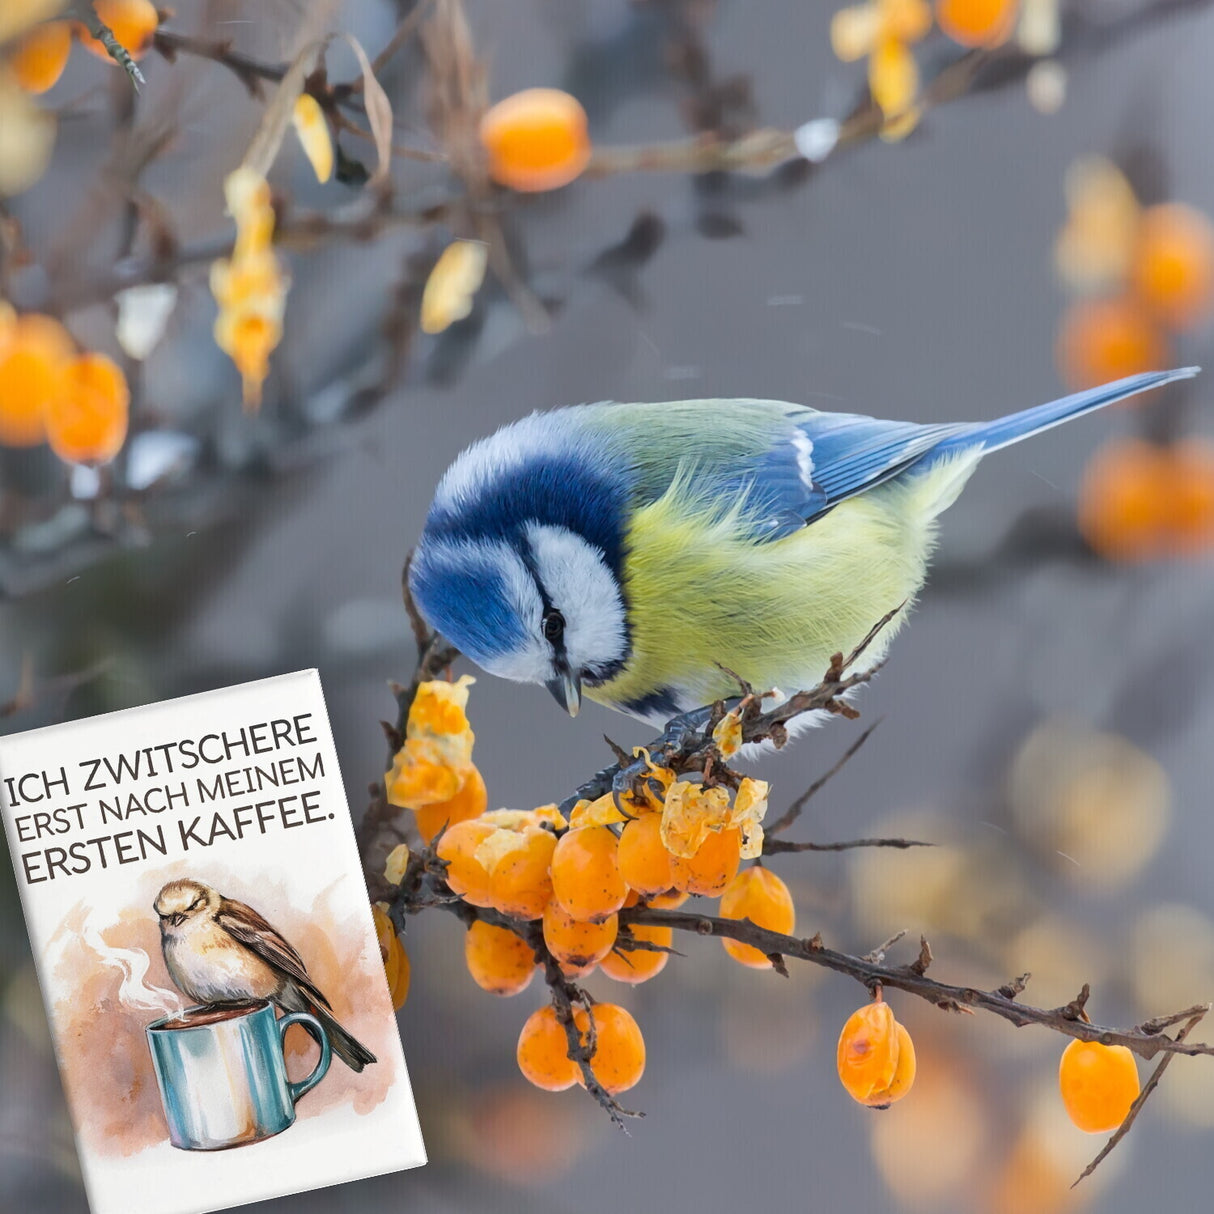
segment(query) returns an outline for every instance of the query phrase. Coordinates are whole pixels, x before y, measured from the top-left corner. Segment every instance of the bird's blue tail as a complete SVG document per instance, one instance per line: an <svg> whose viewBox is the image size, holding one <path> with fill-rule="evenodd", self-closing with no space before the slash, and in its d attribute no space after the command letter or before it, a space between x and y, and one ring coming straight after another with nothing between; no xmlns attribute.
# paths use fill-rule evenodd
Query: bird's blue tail
<svg viewBox="0 0 1214 1214"><path fill-rule="evenodd" d="M932 455L948 453L981 445L985 452L994 451L1062 423L1078 415L1098 409L1144 391L1181 379L1190 378L1198 373L1199 367L1187 367L1169 371L1138 374L1018 412L990 422L975 423L962 429L933 448Z"/></svg>

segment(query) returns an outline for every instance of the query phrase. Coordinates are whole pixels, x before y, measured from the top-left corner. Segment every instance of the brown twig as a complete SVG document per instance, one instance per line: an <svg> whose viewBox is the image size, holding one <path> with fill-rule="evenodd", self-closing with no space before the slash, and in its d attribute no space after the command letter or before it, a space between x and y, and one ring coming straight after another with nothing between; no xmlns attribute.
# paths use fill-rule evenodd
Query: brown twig
<svg viewBox="0 0 1214 1214"><path fill-rule="evenodd" d="M1214 1045L1192 1044L1168 1036L1157 1029L1154 1021L1129 1029L1119 1029L1085 1022L1076 1010L1079 1000L1055 1009L1042 1009L1015 1001L1006 987L990 990L943 983L928 977L918 963L906 966L892 966L826 948L818 935L805 940L760 928L748 920L733 920L685 912L639 906L619 911L620 923L670 927L702 935L732 939L751 946L766 955L775 954L808 962L848 975L870 989L878 985L919 997L948 1012L986 1011L1020 1027L1034 1024L1076 1039L1125 1046L1148 1061L1159 1054L1214 1055Z"/></svg>
<svg viewBox="0 0 1214 1214"><path fill-rule="evenodd" d="M861 848L883 848L906 849L918 847L932 847L937 845L928 841L899 838L867 838L829 843L820 843L808 841L795 842L785 840L764 838L763 855L809 852L838 852Z"/></svg>

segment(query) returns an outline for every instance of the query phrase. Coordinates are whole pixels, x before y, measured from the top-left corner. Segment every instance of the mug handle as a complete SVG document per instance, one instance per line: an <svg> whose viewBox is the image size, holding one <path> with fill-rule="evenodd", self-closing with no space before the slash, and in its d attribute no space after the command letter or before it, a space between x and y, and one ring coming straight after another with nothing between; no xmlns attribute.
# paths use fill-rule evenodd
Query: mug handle
<svg viewBox="0 0 1214 1214"><path fill-rule="evenodd" d="M289 1081L287 1085L293 1104L318 1084L329 1068L331 1060L331 1046L322 1025L316 1017L307 1012L294 1012L282 1017L278 1021L280 1039L285 1047L285 1032L292 1024L299 1024L307 1030L320 1047L320 1058L314 1070L303 1080L297 1083Z"/></svg>

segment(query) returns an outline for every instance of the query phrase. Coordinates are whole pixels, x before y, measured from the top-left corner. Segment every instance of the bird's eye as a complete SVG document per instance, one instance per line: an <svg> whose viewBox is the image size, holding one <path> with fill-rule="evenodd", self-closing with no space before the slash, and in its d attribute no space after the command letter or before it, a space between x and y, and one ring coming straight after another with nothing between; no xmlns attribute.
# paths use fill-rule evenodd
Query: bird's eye
<svg viewBox="0 0 1214 1214"><path fill-rule="evenodd" d="M553 643L557 642L563 634L565 627L565 620L560 611L554 609L545 613L542 620L542 631L546 640Z"/></svg>

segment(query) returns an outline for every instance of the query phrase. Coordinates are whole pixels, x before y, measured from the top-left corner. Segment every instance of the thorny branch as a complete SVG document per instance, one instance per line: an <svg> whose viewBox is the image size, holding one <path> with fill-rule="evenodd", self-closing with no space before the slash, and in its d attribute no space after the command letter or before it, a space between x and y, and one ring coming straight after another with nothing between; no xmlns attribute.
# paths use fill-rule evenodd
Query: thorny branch
<svg viewBox="0 0 1214 1214"><path fill-rule="evenodd" d="M681 910L659 909L643 903L618 911L620 932L615 949L624 955L639 948L681 953L634 937L633 926L664 927L697 935L736 940L769 957L776 972L787 975L787 960L799 960L849 976L870 990L896 989L945 1011L966 1014L983 1011L1019 1027L1034 1025L1080 1040L1124 1046L1145 1060L1161 1059L1122 1125L1078 1180L1090 1174L1130 1129L1174 1055L1214 1055L1214 1044L1189 1042L1188 1035L1210 1009L1205 1003L1124 1029L1093 1024L1085 1012L1091 989L1086 983L1072 1002L1055 1008L1041 1008L1019 1001L1031 975L1024 973L993 989L951 984L927 976L935 957L925 936L913 961L898 966L887 962L886 955L906 934L902 931L863 957L827 948L820 933L800 938L762 928L751 922ZM626 1118L641 1115L625 1109L597 1083L589 1063L594 1047L593 1036L583 1045L573 1018L576 1006L593 1007L589 995L566 977L545 944L541 924L513 919L495 910L471 906L455 896L445 881L445 862L436 855L442 832L427 846L412 851L399 887L389 887L371 867L369 846L398 812L388 805L382 784L372 785L373 802L361 832L374 896L385 896L394 925L403 933L409 916L440 906L468 923L480 920L514 932L532 948L569 1043L569 1057L578 1063L588 1091L622 1129ZM823 682L765 714L758 710L762 700L743 684L742 734L747 741L766 738L801 711L827 710L854 717L855 710L836 701L842 692L867 680L875 670L845 675L900 608L885 615L847 658L836 654ZM674 724L649 748L653 759L686 771L715 758L712 729L725 713L723 704L690 714L690 724ZM418 667L409 687L394 687L401 718L398 738L419 682L436 675L457 656L426 626L409 594L407 562L402 581L404 601L418 650ZM770 838L765 853L841 849L864 846L907 847L931 845L907 839L865 839L836 844L795 843ZM771 829L779 830L795 820L803 805L854 755L872 731L871 726L831 769L808 789ZM584 797L603 795L630 766L624 756L565 801L567 806ZM1182 1025L1173 1036L1165 1030Z"/></svg>

